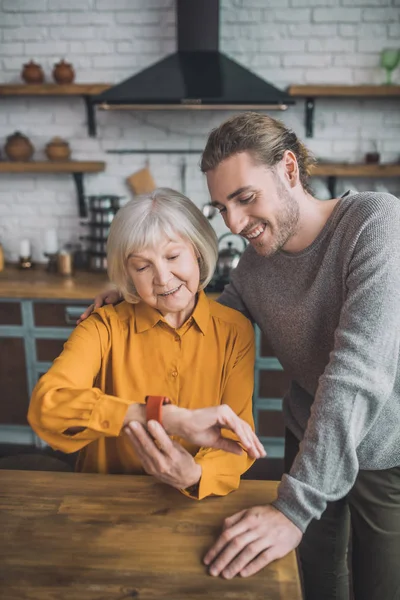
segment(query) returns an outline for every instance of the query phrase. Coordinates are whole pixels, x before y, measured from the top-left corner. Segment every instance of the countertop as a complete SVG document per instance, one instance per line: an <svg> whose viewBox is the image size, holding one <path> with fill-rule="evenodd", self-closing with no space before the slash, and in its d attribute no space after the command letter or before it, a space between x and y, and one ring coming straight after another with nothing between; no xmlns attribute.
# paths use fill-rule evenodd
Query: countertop
<svg viewBox="0 0 400 600"><path fill-rule="evenodd" d="M0 298L12 298L33 299L38 298L53 299L91 300L109 285L107 274L85 271L76 271L73 276L64 276L54 273L48 273L44 265L36 265L33 269L23 270L16 265L6 265L5 269L0 272ZM215 299L221 294L218 293L207 293L208 298Z"/></svg>
<svg viewBox="0 0 400 600"><path fill-rule="evenodd" d="M201 559L218 535L224 518L243 509L273 501L278 482L242 480L239 490L221 498L213 497L198 502L186 497L174 489L158 482L153 477L137 476L0 470L0 529L2 533L0 560L1 597L8 600L56 598L60 600L126 600L133 598L148 600L218 600L225 598L232 600L302 600L295 552L274 562L252 577L226 580L209 576Z"/></svg>

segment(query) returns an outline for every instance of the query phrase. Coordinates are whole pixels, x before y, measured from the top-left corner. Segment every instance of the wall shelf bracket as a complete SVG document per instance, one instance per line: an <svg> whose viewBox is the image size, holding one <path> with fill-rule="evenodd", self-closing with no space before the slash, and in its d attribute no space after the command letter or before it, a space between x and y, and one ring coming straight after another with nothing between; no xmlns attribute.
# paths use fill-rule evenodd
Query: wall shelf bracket
<svg viewBox="0 0 400 600"><path fill-rule="evenodd" d="M86 106L87 122L88 133L90 137L96 137L97 130L96 129L96 122L95 107L89 95L84 95L83 97Z"/></svg>
<svg viewBox="0 0 400 600"><path fill-rule="evenodd" d="M305 123L306 137L310 138L313 137L314 119L314 110L315 102L314 98L308 97L305 103Z"/></svg>
<svg viewBox="0 0 400 600"><path fill-rule="evenodd" d="M83 172L73 172L72 174L75 182L77 193L78 204L79 212L79 217L87 217L87 208L85 202L84 193L83 176Z"/></svg>

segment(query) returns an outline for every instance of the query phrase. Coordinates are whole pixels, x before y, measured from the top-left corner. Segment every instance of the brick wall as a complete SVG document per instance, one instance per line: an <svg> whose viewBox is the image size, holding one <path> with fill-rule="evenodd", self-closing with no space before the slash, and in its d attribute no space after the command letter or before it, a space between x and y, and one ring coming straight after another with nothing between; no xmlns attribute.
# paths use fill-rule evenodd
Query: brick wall
<svg viewBox="0 0 400 600"><path fill-rule="evenodd" d="M400 28L400 0L221 0L221 50L261 76L282 88L293 83L381 84L385 76L378 65L382 47L398 47ZM175 50L175 17L173 0L9 0L0 0L0 82L19 82L22 64L33 58L43 66L49 82L53 63L63 57L74 64L78 82L118 82ZM74 159L103 160L107 163L106 173L85 176L86 193L114 193L130 196L125 184L125 177L145 165L147 157L158 185L180 188L180 167L182 156L154 155L146 157L145 148L202 148L208 131L228 115L222 112L201 113L127 112L98 113L98 138L88 138L83 101L77 98L18 98L0 99L0 148L4 145L6 137L18 129L29 136L36 148L35 159L42 159L44 145L55 135L69 139ZM51 226L57 228L62 242L77 240L81 233L72 176L0 175L0 237L8 259L17 260L20 239L27 236L33 244L35 260L43 260L42 249L43 231ZM329 99L316 101L314 138L305 141L318 158L358 161L376 145L384 161L398 160L400 153L400 114L398 101ZM198 168L198 155L184 156L187 163L186 192L200 206L208 200L204 179ZM304 139L303 104L303 100L279 116ZM396 180L376 181L340 181L339 188L370 189L380 184L399 195L400 185ZM143 148L143 155L107 155L106 149ZM213 221L219 234L225 230L219 218ZM400 69L394 73L394 80L400 82Z"/></svg>

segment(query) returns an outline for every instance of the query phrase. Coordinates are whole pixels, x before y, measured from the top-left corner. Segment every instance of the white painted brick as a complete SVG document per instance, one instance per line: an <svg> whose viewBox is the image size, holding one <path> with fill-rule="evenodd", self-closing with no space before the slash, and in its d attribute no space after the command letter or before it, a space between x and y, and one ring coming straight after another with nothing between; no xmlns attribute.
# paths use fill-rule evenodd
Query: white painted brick
<svg viewBox="0 0 400 600"><path fill-rule="evenodd" d="M3 40L7 42L22 41L43 41L48 39L48 30L44 28L26 27L19 27L17 28L4 29L3 34Z"/></svg>
<svg viewBox="0 0 400 600"><path fill-rule="evenodd" d="M260 40L255 40L243 38L238 40L236 39L232 39L224 40L223 51L230 53L236 53L234 52L244 53L261 51L265 51L265 47L264 44L269 44L274 45L274 42L263 42Z"/></svg>
<svg viewBox="0 0 400 600"><path fill-rule="evenodd" d="M283 40L273 41L267 40L258 42L258 47L261 52L275 53L276 52L281 53L304 52L306 48L306 40L298 39L293 40Z"/></svg>
<svg viewBox="0 0 400 600"><path fill-rule="evenodd" d="M52 41L49 43L42 43L30 42L25 44L25 51L26 55L31 56L45 55L58 56L65 56L68 51L68 46L67 42L63 41Z"/></svg>
<svg viewBox="0 0 400 600"><path fill-rule="evenodd" d="M255 10L247 9L237 8L234 10L228 10L224 11L224 18L223 16L224 23L252 23L256 22L261 23L263 22L263 14L261 10Z"/></svg>
<svg viewBox="0 0 400 600"><path fill-rule="evenodd" d="M94 68L110 68L114 67L121 68L121 67L132 68L132 72L137 70L137 59L134 53L128 56L119 54L120 55L100 56L93 56L92 61Z"/></svg>
<svg viewBox="0 0 400 600"><path fill-rule="evenodd" d="M400 38L400 23L393 23L389 24L389 36L393 38Z"/></svg>
<svg viewBox="0 0 400 600"><path fill-rule="evenodd" d="M93 40L86 42L82 41L70 42L69 45L70 52L77 54L103 54L107 55L115 52L115 42L106 42L98 40Z"/></svg>
<svg viewBox="0 0 400 600"><path fill-rule="evenodd" d="M0 26L5 28L8 27L14 27L23 25L24 21L24 18L22 14L8 14L4 12L3 11L2 15L0 11L1 16L0 19Z"/></svg>
<svg viewBox="0 0 400 600"><path fill-rule="evenodd" d="M353 83L356 85L380 85L384 83L385 78L383 73L381 69L365 69L359 68L354 71L354 79ZM394 82L396 77L393 77Z"/></svg>
<svg viewBox="0 0 400 600"><path fill-rule="evenodd" d="M353 84L353 73L352 69L348 68L331 68L329 69L307 69L304 74L306 83L325 84Z"/></svg>
<svg viewBox="0 0 400 600"><path fill-rule="evenodd" d="M318 6L329 7L327 6L333 7L337 6L338 2L338 0L291 0L291 6L296 7L308 7L306 8L315 7L320 7Z"/></svg>
<svg viewBox="0 0 400 600"><path fill-rule="evenodd" d="M10 56L18 55L22 55L24 51L24 44L19 42L14 42L16 43L1 43L0 48L0 54L5 57Z"/></svg>
<svg viewBox="0 0 400 600"><path fill-rule="evenodd" d="M328 55L308 54L303 55L299 54L292 55L287 55L283 56L283 66L294 67L294 66L307 67L326 67L332 65L332 57Z"/></svg>
<svg viewBox="0 0 400 600"><path fill-rule="evenodd" d="M236 56L236 60L243 66L247 63L248 68L255 69L259 67L266 69L266 68L277 67L281 66L282 62L280 54L273 55L269 54L256 54L249 57L245 55L241 56Z"/></svg>
<svg viewBox="0 0 400 600"><path fill-rule="evenodd" d="M362 21L369 21L376 22L378 21L390 23L396 21L398 21L399 17L399 11L395 9L381 8L375 8L371 9L364 9L362 13Z"/></svg>
<svg viewBox="0 0 400 600"><path fill-rule="evenodd" d="M325 24L321 25L312 23L303 23L297 24L290 24L288 27L289 36L294 37L304 37L308 38L323 37L336 37L338 29L337 24Z"/></svg>
<svg viewBox="0 0 400 600"><path fill-rule="evenodd" d="M359 52L373 52L379 54L383 48L388 47L392 47L396 49L397 45L395 41L388 42L386 38L376 38L373 37L369 39L363 39L357 40L356 50ZM376 61L379 62L379 57Z"/></svg>
<svg viewBox="0 0 400 600"><path fill-rule="evenodd" d="M268 10L275 7L277 8L281 8L289 6L289 0L245 0L241 3L248 9L259 8L264 8ZM232 2L233 7L237 6L237 2Z"/></svg>
<svg viewBox="0 0 400 600"><path fill-rule="evenodd" d="M61 12L54 13L50 12L44 13L25 13L22 15L25 25L29 26L40 25L38 26L58 25L60 26L68 23L68 14Z"/></svg>
<svg viewBox="0 0 400 600"><path fill-rule="evenodd" d="M377 63L377 58L375 54L345 54L333 56L333 65L336 67L354 67L359 68L372 67L376 67Z"/></svg>
<svg viewBox="0 0 400 600"><path fill-rule="evenodd" d="M86 25L109 25L114 23L114 15L111 13L96 13L92 11L90 12L73 12L67 15L68 24L81 26Z"/></svg>
<svg viewBox="0 0 400 600"><path fill-rule="evenodd" d="M158 53L160 52L160 43L157 39L149 40L141 40L137 39L132 42L119 42L115 45L118 53L123 54L127 53L132 55L139 52Z"/></svg>
<svg viewBox="0 0 400 600"><path fill-rule="evenodd" d="M47 10L47 0L29 0L29 4L26 0L3 0L2 7L3 11L16 12L38 12Z"/></svg>
<svg viewBox="0 0 400 600"><path fill-rule="evenodd" d="M345 6L359 6L364 7L368 6L375 7L390 6L391 4L391 0L342 0L342 4Z"/></svg>
<svg viewBox="0 0 400 600"><path fill-rule="evenodd" d="M116 41L127 40L131 40L135 37L134 30L132 26L125 26L111 25L107 27L96 27L96 35L97 39L102 40L111 40Z"/></svg>
<svg viewBox="0 0 400 600"><path fill-rule="evenodd" d="M125 25L128 24L140 24L149 25L156 24L160 23L162 16L159 11L143 10L119 12L115 14L115 19L117 24L121 24Z"/></svg>
<svg viewBox="0 0 400 600"><path fill-rule="evenodd" d="M328 22L326 23L334 22L341 23L352 22L357 23L361 21L361 9L357 8L338 8L332 9L326 8L315 8L312 14L312 18L314 22Z"/></svg>
<svg viewBox="0 0 400 600"><path fill-rule="evenodd" d="M90 10L92 7L92 0L48 0L48 11L81 11Z"/></svg>
<svg viewBox="0 0 400 600"><path fill-rule="evenodd" d="M114 11L123 10L133 10L137 8L141 10L143 7L143 0L96 0L95 8L99 10L110 10ZM171 4L170 0L146 0L145 5L147 9L155 9L162 8L160 9L170 8Z"/></svg>
<svg viewBox="0 0 400 600"><path fill-rule="evenodd" d="M347 39L327 38L329 39L318 39L316 40L312 39L308 40L307 45L307 49L311 52L330 52L334 53L345 52L354 52L356 45L355 40Z"/></svg>
<svg viewBox="0 0 400 600"><path fill-rule="evenodd" d="M294 21L298 23L302 23L309 22L311 18L311 9L294 8L289 10L276 10L274 13L275 21L279 23L280 22L289 22Z"/></svg>
<svg viewBox="0 0 400 600"><path fill-rule="evenodd" d="M356 25L347 24L339 25L339 34L344 37L360 38L379 37L386 37L388 32L388 25L381 23L360 23Z"/></svg>
<svg viewBox="0 0 400 600"><path fill-rule="evenodd" d="M66 27L52 27L48 29L49 35L51 39L58 40L72 40L70 41L81 40L88 41L92 40L97 39L97 32L95 28L86 26L82 27L74 26L68 26Z"/></svg>

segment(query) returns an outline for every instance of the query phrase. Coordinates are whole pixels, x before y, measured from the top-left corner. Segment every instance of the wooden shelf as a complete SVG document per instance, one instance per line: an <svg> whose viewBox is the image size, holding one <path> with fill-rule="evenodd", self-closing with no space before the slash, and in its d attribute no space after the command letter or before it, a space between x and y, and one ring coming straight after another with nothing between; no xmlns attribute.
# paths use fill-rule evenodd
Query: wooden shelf
<svg viewBox="0 0 400 600"><path fill-rule="evenodd" d="M84 198L83 173L97 173L105 170L105 163L100 161L93 162L89 161L28 161L24 162L0 161L0 173L7 173L11 174L20 173L32 173L49 174L56 173L60 174L64 173L68 174L72 174L76 185L79 213L81 217L87 217L87 209Z"/></svg>
<svg viewBox="0 0 400 600"><path fill-rule="evenodd" d="M96 95L101 93L110 87L110 84L74 84L52 84L0 84L0 95L7 96L75 96Z"/></svg>
<svg viewBox="0 0 400 600"><path fill-rule="evenodd" d="M400 85L304 85L290 85L287 90L290 96L295 97L301 97L305 98L305 123L306 137L313 137L313 131L315 100L317 98L349 98L370 99L374 98L385 99L391 99L400 98Z"/></svg>
<svg viewBox="0 0 400 600"><path fill-rule="evenodd" d="M288 93L294 97L358 97L371 98L376 97L380 98L387 97L400 97L400 85L360 85L356 86L352 85L293 85L288 88Z"/></svg>
<svg viewBox="0 0 400 600"><path fill-rule="evenodd" d="M371 164L327 163L319 163L312 167L311 176L332 177L340 177L344 176L374 178L400 177L400 163L376 164Z"/></svg>
<svg viewBox="0 0 400 600"><path fill-rule="evenodd" d="M105 163L100 161L96 162L84 161L24 161L0 161L0 172L7 173L21 173L25 172L30 173L70 173L101 172L105 170Z"/></svg>
<svg viewBox="0 0 400 600"><path fill-rule="evenodd" d="M111 84L78 84L74 83L70 84L63 84L45 83L43 84L0 84L0 97L23 96L37 96L41 97L60 96L81 96L85 102L87 117L87 124L89 136L96 137L96 125L94 107L92 100L92 96L99 94L109 88Z"/></svg>

